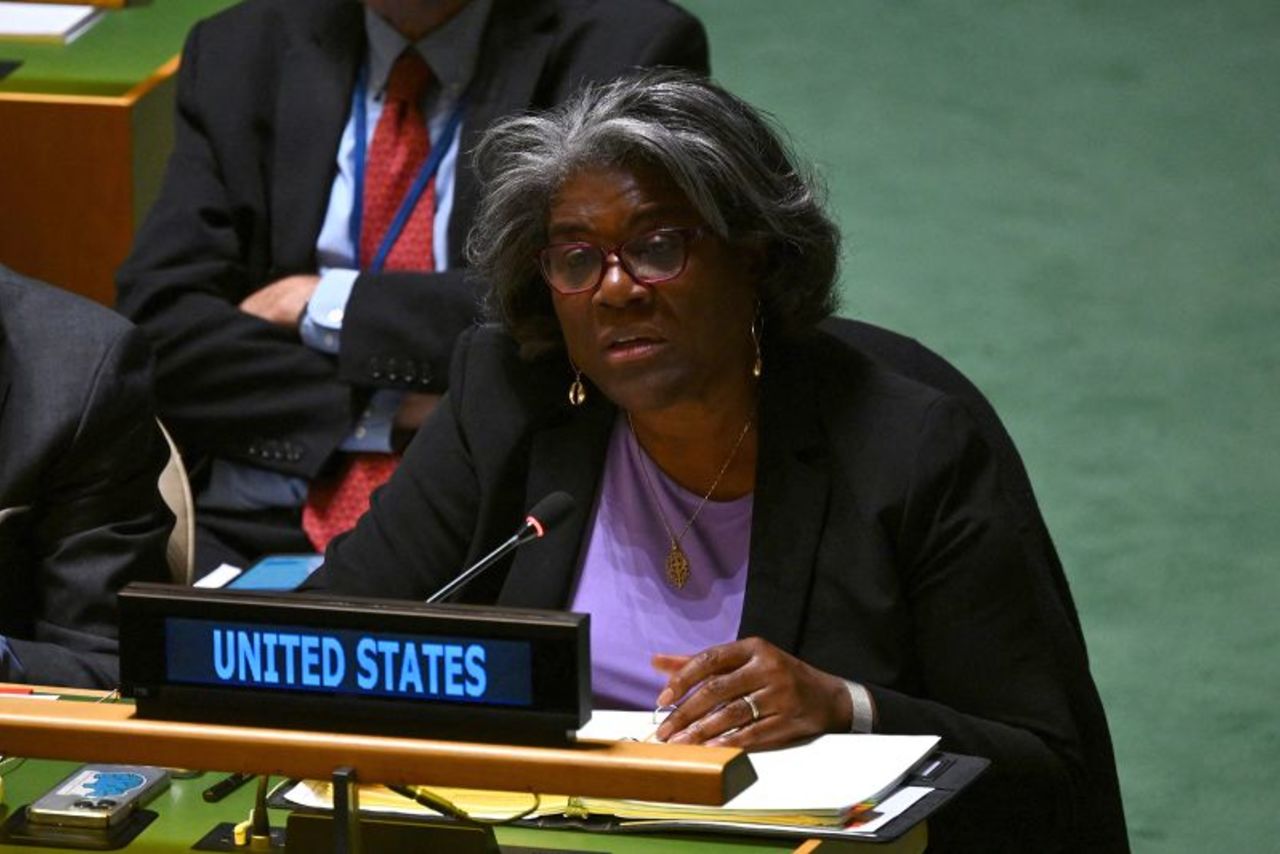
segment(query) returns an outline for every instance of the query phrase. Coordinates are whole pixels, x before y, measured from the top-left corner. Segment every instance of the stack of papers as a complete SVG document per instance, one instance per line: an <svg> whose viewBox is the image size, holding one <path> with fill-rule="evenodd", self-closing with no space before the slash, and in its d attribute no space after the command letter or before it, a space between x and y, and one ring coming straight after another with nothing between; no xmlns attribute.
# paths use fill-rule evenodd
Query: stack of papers
<svg viewBox="0 0 1280 854"><path fill-rule="evenodd" d="M906 789L885 800L916 765L937 747L937 736L897 736L829 734L790 748L749 753L758 780L722 807L585 797L562 794L542 794L536 804L531 793L429 787L430 793L448 801L477 820L505 820L529 811L527 818L609 816L634 829L666 829L703 826L786 829L842 828L876 819L876 825L888 820L887 808L895 805L894 814L905 810L927 790L914 794ZM577 733L580 740L644 740L654 729L650 712L596 712L589 724ZM430 815L432 811L380 786L360 787L360 809ZM332 790L328 782L308 781L296 785L284 797L299 806L332 808Z"/></svg>
<svg viewBox="0 0 1280 854"><path fill-rule="evenodd" d="M12 39L28 41L46 41L56 43L68 43L79 37L101 19L104 13L91 5L70 5L23 2L0 2L0 39Z"/></svg>

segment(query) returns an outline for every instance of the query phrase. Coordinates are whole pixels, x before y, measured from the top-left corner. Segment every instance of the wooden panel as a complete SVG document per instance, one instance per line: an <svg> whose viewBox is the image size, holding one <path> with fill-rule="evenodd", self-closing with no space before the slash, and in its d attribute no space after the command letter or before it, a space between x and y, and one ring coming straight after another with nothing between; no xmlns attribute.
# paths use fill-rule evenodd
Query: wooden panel
<svg viewBox="0 0 1280 854"><path fill-rule="evenodd" d="M53 96L32 97L8 94L0 97L0 127L13 130L0 135L0 195L4 209L0 238L0 262L25 274L63 286L109 305L114 299L113 273L129 249L133 222L133 202L131 136L128 105L121 99L82 99Z"/></svg>
<svg viewBox="0 0 1280 854"><path fill-rule="evenodd" d="M636 743L585 743L563 748L528 747L146 720L135 718L133 705L64 701L55 702L0 697L0 753L40 758L204 768L325 779L339 766L354 766L361 781L485 788L721 805L756 779L746 755L737 749Z"/></svg>
<svg viewBox="0 0 1280 854"><path fill-rule="evenodd" d="M172 141L172 114L178 61L176 56L122 97L69 96L0 92L0 128L13 129L0 135L0 211L0 262L22 273L68 289L110 306L115 300L114 273L130 250L135 229L157 194Z"/></svg>

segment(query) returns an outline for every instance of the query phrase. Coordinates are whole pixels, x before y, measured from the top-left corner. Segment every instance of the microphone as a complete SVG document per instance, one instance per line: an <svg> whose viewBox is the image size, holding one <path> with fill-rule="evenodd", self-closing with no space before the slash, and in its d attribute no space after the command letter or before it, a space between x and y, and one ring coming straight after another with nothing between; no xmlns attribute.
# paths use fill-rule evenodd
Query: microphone
<svg viewBox="0 0 1280 854"><path fill-rule="evenodd" d="M522 544L545 535L546 530L564 520L574 508L574 499L564 491L556 491L544 497L529 511L524 522L514 535L425 600L427 604L439 603L467 584L475 577Z"/></svg>

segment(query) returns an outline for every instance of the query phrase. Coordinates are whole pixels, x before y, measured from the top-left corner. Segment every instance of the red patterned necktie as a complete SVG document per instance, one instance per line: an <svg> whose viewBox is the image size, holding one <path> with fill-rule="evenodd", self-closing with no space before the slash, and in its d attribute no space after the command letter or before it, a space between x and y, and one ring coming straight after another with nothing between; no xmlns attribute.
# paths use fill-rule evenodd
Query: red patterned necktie
<svg viewBox="0 0 1280 854"><path fill-rule="evenodd" d="M366 163L359 256L362 270L370 266L401 204L429 156L430 142L426 121L421 108L423 98L432 78L431 70L416 50L406 49L395 62L388 77L383 108L370 145ZM385 260L384 270L429 270L433 268L434 178L423 193Z"/></svg>
<svg viewBox="0 0 1280 854"><path fill-rule="evenodd" d="M388 78L383 107L366 159L359 252L360 268L369 268L399 208L430 154L430 138L421 105L433 74L416 50L406 49L395 62ZM315 548L323 553L332 537L351 529L369 506L371 493L389 479L399 459L395 455L371 453L343 454L337 474L311 483L302 517L302 527ZM383 263L383 270L426 270L433 270L434 177L422 194Z"/></svg>

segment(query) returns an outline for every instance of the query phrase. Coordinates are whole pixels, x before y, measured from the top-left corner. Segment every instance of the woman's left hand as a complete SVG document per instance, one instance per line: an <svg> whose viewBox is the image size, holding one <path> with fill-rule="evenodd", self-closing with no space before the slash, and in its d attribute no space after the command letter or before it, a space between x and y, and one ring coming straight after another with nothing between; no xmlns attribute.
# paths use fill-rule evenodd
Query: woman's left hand
<svg viewBox="0 0 1280 854"><path fill-rule="evenodd" d="M842 679L816 669L756 636L712 647L692 656L658 654L653 657L653 667L672 675L657 701L663 706L685 698L656 731L658 739L679 744L707 743L744 748L763 748L783 746L823 732L848 730L852 710L848 693Z"/></svg>

